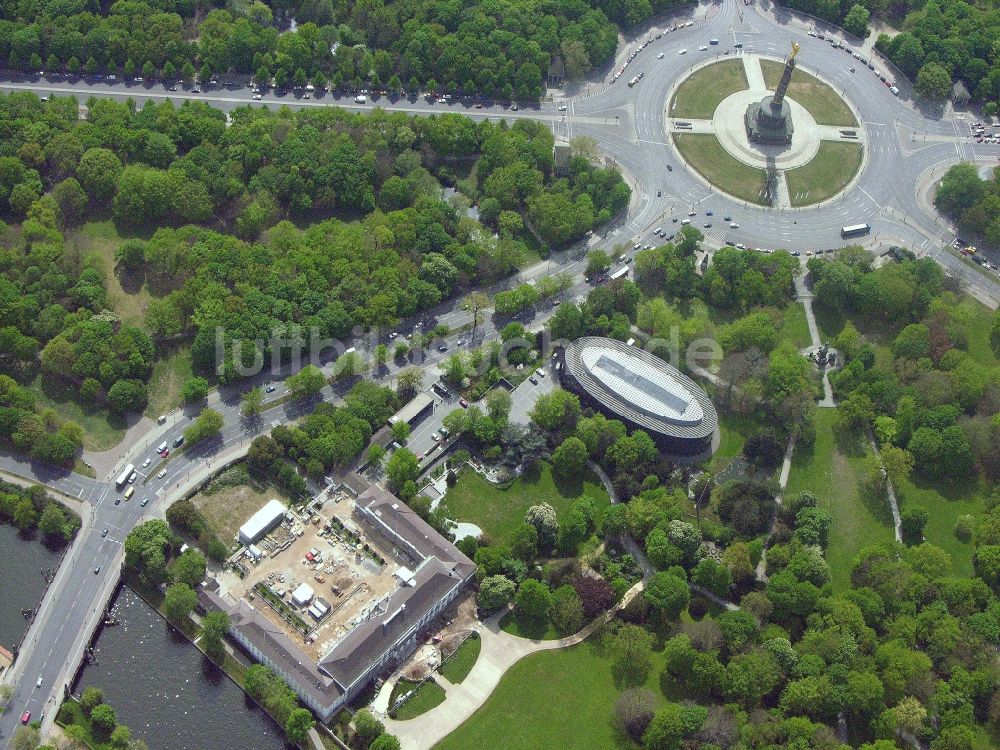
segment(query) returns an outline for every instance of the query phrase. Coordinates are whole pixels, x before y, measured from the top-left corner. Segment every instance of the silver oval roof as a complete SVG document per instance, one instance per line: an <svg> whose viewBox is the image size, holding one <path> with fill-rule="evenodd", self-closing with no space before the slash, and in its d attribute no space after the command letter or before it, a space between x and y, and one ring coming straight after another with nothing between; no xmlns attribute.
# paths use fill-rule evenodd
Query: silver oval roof
<svg viewBox="0 0 1000 750"><path fill-rule="evenodd" d="M565 371L582 389L601 404L642 429L673 438L701 440L711 435L718 426L718 416L713 404L703 389L690 378L660 358L642 349L617 340L601 337L583 337L568 344L564 350Z"/></svg>

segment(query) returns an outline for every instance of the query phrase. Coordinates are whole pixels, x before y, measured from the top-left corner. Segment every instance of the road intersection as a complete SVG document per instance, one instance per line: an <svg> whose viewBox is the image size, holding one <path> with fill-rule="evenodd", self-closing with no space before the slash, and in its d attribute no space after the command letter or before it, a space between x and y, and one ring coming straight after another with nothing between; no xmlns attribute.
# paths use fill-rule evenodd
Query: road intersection
<svg viewBox="0 0 1000 750"><path fill-rule="evenodd" d="M710 246L736 241L752 247L826 248L839 246L842 225L871 223L873 245L901 244L935 258L948 272L961 278L972 295L995 307L1000 300L998 279L942 247L955 234L929 206L929 189L948 166L962 159L996 166L1000 146L975 144L965 120L925 116L906 96L896 97L866 68L850 74L851 56L808 34L806 23L780 23L753 7L729 0L698 6L688 18L693 24L665 33L680 17L654 25L623 47L602 81L580 87L580 95L513 110L509 105L431 102L430 98L387 100L356 104L350 96L324 95L305 100L302 92L278 95L271 91L255 102L249 88L214 87L195 94L188 86L172 92L159 83L129 84L96 80L23 77L0 79L0 90L29 90L41 95L74 94L83 102L90 96L143 100L199 99L225 111L248 105L307 107L335 105L362 112L376 106L424 115L454 110L476 118L532 118L549 122L557 137L593 136L607 160L621 167L635 193L628 215L606 232L523 271L504 287L561 271L572 275L574 286L559 297L572 300L589 289L583 278L586 249L603 249L612 254L617 245L644 240L655 225L667 225L690 210L732 215L740 227L705 229ZM664 109L667 93L704 55L753 54L782 59L793 40L801 44L800 66L831 84L849 100L860 116L868 159L855 185L837 199L815 207L778 211L751 205L718 193L686 168L669 141ZM0 721L0 747L7 746L24 709L49 723L118 578L123 540L129 529L145 518L161 516L166 506L245 451L255 435L300 417L310 406L283 401L252 422L239 414L239 395L252 386L272 382L277 389L267 396L272 405L287 395L281 373L265 375L211 395L210 402L225 418L221 436L208 447L176 453L163 467L155 460L138 481L134 499L116 504L113 469L92 480L8 455L0 456L0 469L37 481L90 505L91 511L44 598L11 672L16 691ZM128 462L140 465L158 442L179 436L195 413L179 409L125 446L114 470ZM454 331L469 323L470 315L453 302L400 325L399 333L443 323ZM437 364L455 349L460 333L447 337L447 353L432 347L420 363L428 383L437 375ZM647 39L649 43L636 54L616 83L608 82L630 53ZM482 323L476 343L498 336L495 320ZM379 377L385 381L410 362L391 363ZM322 397L330 401L342 394L343 386L325 388ZM712 37L724 42L706 52L696 51ZM646 74L635 87L625 82L639 70ZM531 321L535 327L552 313L550 308ZM883 61L875 61L879 70L890 70Z"/></svg>

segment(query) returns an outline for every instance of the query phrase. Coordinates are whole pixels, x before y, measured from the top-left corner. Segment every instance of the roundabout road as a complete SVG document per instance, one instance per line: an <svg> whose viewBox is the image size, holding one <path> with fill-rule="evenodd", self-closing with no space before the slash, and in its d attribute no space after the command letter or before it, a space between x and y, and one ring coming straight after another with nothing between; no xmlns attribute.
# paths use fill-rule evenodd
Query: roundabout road
<svg viewBox="0 0 1000 750"><path fill-rule="evenodd" d="M865 241L873 245L902 244L919 253L933 254L948 271L965 279L971 293L994 306L1000 301L998 279L940 247L954 236L949 224L917 197L938 167L964 160L996 165L1000 146L974 144L966 118L927 118L904 98L893 96L885 85L846 52L808 34L805 22L779 23L753 5L746 6L739 0L705 3L654 24L619 48L614 65L607 68L602 81L580 86L585 95L526 106L515 112L507 105L489 103L475 109L470 102L435 103L426 98L385 98L358 106L351 96L329 94L306 100L300 91L282 95L264 94L260 105L299 108L334 105L357 111L381 107L424 115L455 110L476 118L532 118L548 122L558 137L593 136L606 156L627 171L638 194L628 218L610 233L609 240L631 243L654 227L695 209L702 216L693 221L716 247L728 240L754 247L784 247L805 250L840 246L842 225L870 223L873 234ZM812 207L780 210L750 205L718 193L687 169L669 141L663 116L667 92L695 66L715 57L755 54L784 59L793 40L802 47L796 63L805 71L816 74L840 92L860 116L867 161L856 181L834 200ZM187 85L170 92L162 84L110 82L79 78L24 76L0 81L0 89L30 90L40 94L75 94L82 102L92 95L136 100L199 99L226 111L255 103L248 88L212 86L196 93ZM703 227L705 209L732 216L740 228L731 230L719 220L710 230ZM612 75L636 49L640 49L617 82L610 83ZM641 71L646 74L635 87L628 87L627 80ZM689 21L693 24L654 37L674 24ZM714 37L721 43L700 51ZM890 70L876 57L876 69Z"/></svg>

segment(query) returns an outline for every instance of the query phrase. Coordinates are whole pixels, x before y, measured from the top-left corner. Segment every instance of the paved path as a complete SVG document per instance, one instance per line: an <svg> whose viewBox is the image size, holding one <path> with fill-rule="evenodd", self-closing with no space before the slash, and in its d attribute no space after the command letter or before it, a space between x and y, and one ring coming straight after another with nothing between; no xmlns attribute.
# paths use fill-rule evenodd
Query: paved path
<svg viewBox="0 0 1000 750"><path fill-rule="evenodd" d="M887 474L886 479L886 492L894 524L894 533L896 541L902 542L901 519L898 504L891 478ZM874 454L881 462L881 455L877 443L870 427L866 427L867 436Z"/></svg>
<svg viewBox="0 0 1000 750"><path fill-rule="evenodd" d="M480 654L472 670L461 684L449 684L435 674L435 678L446 690L446 700L435 708L411 720L399 721L386 717L382 719L388 732L400 738L402 750L424 750L430 748L458 727L486 702L505 673L516 663L530 654L579 644L607 622L624 606L643 590L644 582L640 581L633 586L616 606L593 621L576 634L561 639L542 641L526 639L503 632L498 623L505 612L501 612L475 627L482 641Z"/></svg>
<svg viewBox="0 0 1000 750"><path fill-rule="evenodd" d="M812 306L814 296L805 283L805 273L803 272L795 279L796 295L804 309L813 349L819 348L822 344ZM821 408L834 408L836 404L829 379L829 368L823 368L822 374L823 396L816 404Z"/></svg>

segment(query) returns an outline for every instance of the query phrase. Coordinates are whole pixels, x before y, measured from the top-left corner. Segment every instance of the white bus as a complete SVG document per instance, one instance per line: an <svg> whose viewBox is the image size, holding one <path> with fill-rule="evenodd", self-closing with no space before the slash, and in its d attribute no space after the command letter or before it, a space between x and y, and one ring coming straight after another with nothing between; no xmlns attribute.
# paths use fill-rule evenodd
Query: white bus
<svg viewBox="0 0 1000 750"><path fill-rule="evenodd" d="M131 464L126 465L116 480L116 487L119 491L127 484L134 471L134 465L130 463Z"/></svg>
<svg viewBox="0 0 1000 750"><path fill-rule="evenodd" d="M629 270L628 266L623 266L623 267L612 273L609 278L612 281L623 278L627 277Z"/></svg>
<svg viewBox="0 0 1000 750"><path fill-rule="evenodd" d="M860 225L844 226L841 231L842 238L846 238L865 235L869 233L871 228L869 224L858 224Z"/></svg>

